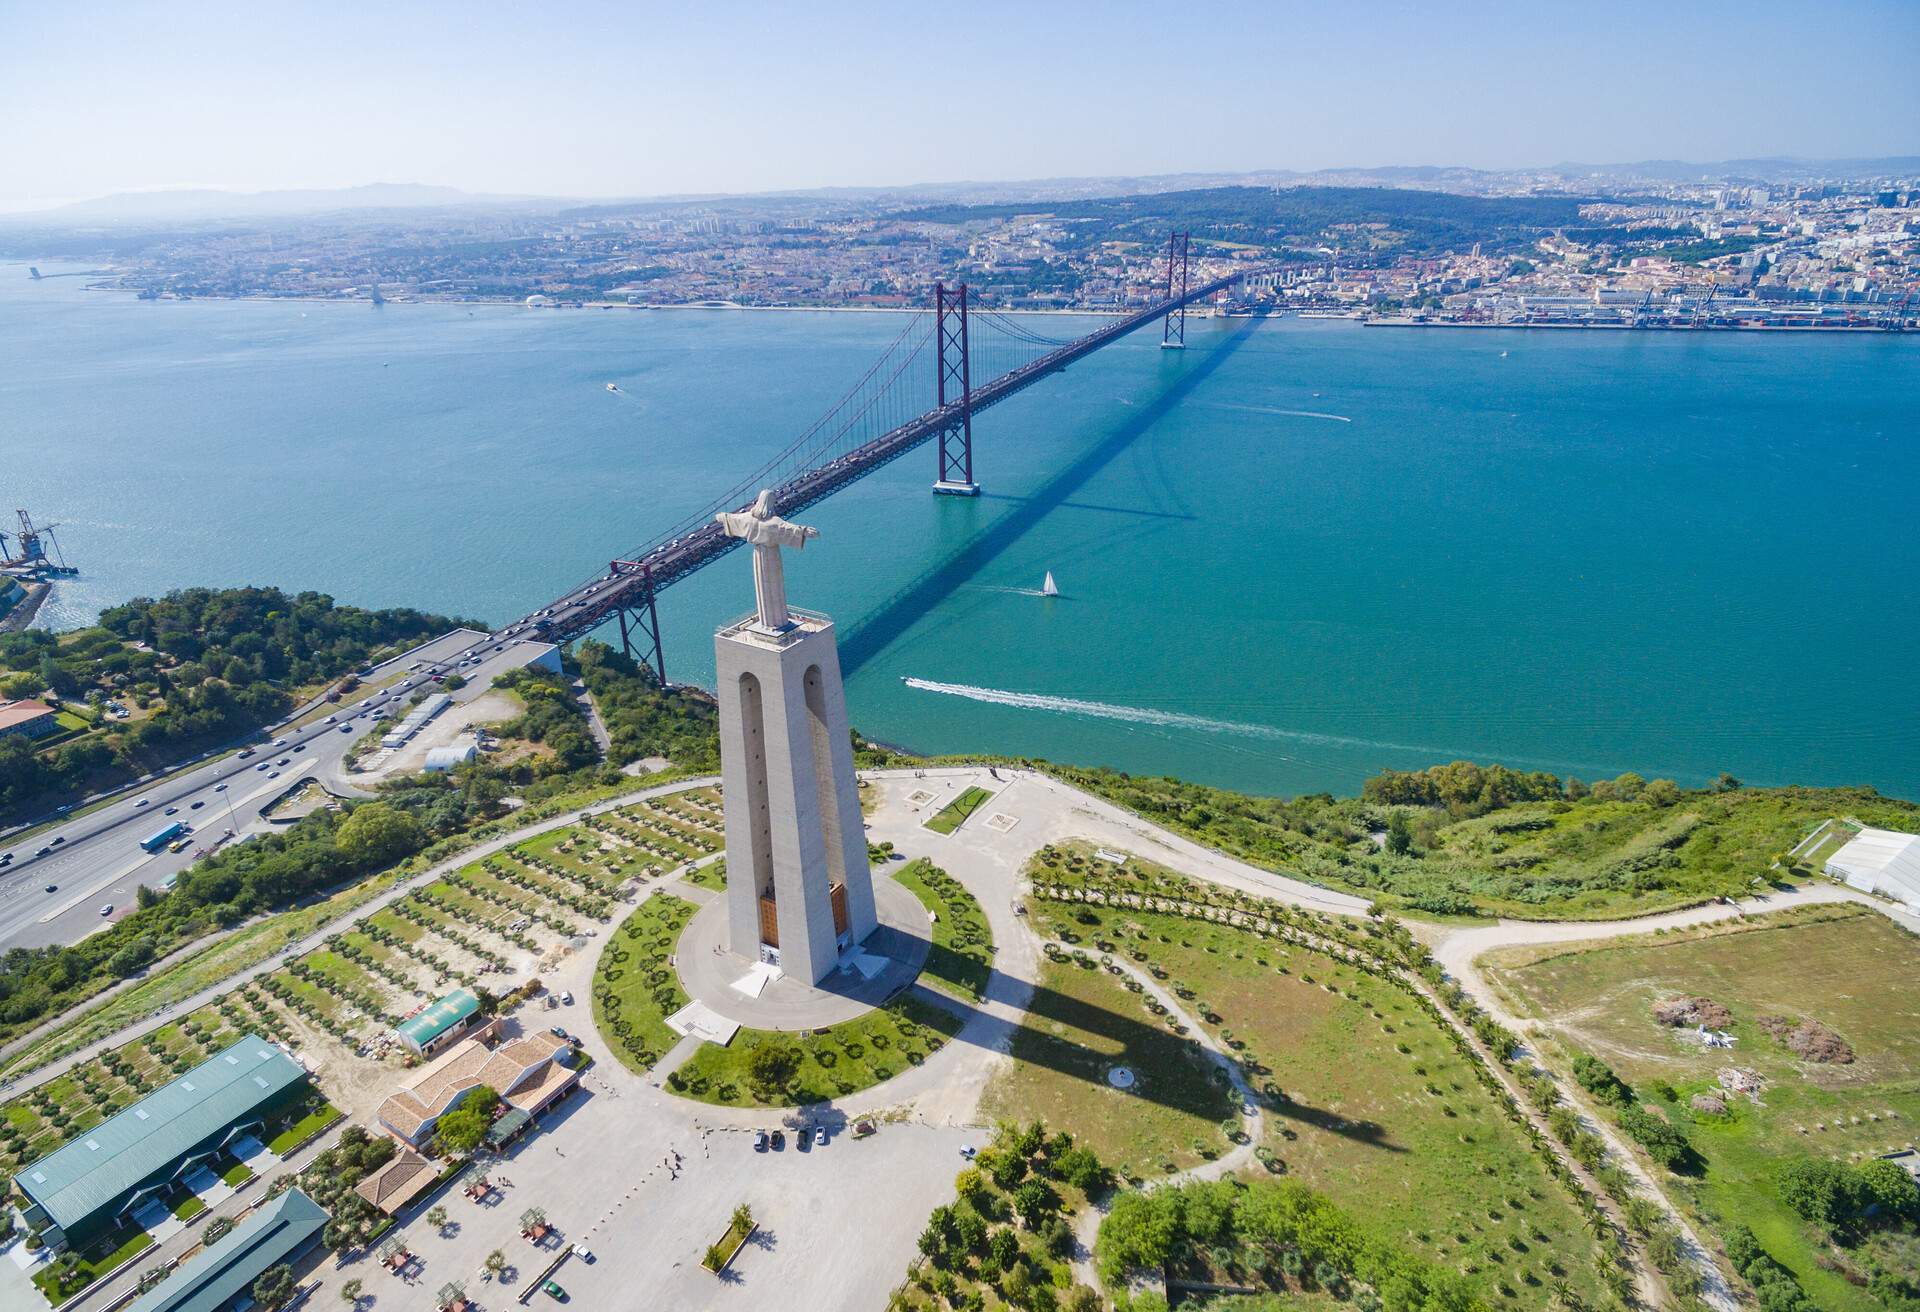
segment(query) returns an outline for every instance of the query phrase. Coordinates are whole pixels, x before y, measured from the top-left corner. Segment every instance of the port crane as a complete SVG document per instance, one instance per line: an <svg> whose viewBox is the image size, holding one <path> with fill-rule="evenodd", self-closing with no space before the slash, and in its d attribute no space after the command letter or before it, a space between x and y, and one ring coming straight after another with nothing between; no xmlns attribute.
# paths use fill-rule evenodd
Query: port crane
<svg viewBox="0 0 1920 1312"><path fill-rule="evenodd" d="M8 533L0 530L0 567L39 567L62 573L70 573L53 533L59 524L36 525L26 509L16 509L19 527L12 536L17 546L17 553L9 553L7 546ZM49 544L54 552L50 558L47 549Z"/></svg>

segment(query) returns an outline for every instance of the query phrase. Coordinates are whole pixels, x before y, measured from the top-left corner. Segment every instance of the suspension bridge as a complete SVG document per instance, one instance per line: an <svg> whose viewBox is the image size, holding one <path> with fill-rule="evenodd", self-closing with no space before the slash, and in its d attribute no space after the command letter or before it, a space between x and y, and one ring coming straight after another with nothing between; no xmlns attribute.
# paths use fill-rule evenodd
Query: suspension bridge
<svg viewBox="0 0 1920 1312"><path fill-rule="evenodd" d="M1184 348L1186 310L1258 270L1243 270L1196 285L1189 284L1189 234L1175 232L1168 243L1163 294L1154 303L1073 340L1053 339L1002 313L969 306L968 286L936 284L933 307L914 316L873 366L837 404L784 449L712 502L549 604L477 645L482 647L508 634L562 644L584 637L611 621L618 624L623 651L648 663L664 684L664 652L656 602L660 592L737 547L714 520L716 512L746 509L762 488L771 488L780 515L791 516L926 443L934 443L937 456L935 494L975 496L972 420L976 414L1157 320L1161 324L1163 348ZM934 405L923 411L924 386L928 362L935 381Z"/></svg>

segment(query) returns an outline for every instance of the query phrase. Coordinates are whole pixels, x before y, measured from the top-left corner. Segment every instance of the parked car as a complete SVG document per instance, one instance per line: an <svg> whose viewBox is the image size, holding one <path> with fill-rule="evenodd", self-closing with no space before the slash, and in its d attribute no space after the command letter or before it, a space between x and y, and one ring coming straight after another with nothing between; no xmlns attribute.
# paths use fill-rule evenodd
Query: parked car
<svg viewBox="0 0 1920 1312"><path fill-rule="evenodd" d="M553 1280L546 1280L542 1286L542 1291L557 1301L564 1302L569 1297L563 1287Z"/></svg>
<svg viewBox="0 0 1920 1312"><path fill-rule="evenodd" d="M574 1004L574 999L570 991L562 991L560 995L560 999L563 1005L570 1006Z"/></svg>
<svg viewBox="0 0 1920 1312"><path fill-rule="evenodd" d="M769 1145L769 1137L767 1131L763 1129L759 1129L754 1132L754 1140L753 1145L756 1152L766 1152Z"/></svg>
<svg viewBox="0 0 1920 1312"><path fill-rule="evenodd" d="M814 1141L817 1146L825 1146L828 1142L828 1132L824 1126L816 1126L814 1132Z"/></svg>
<svg viewBox="0 0 1920 1312"><path fill-rule="evenodd" d="M772 1149L778 1151L784 1148L785 1140L783 1131L776 1129L771 1132L770 1139Z"/></svg>

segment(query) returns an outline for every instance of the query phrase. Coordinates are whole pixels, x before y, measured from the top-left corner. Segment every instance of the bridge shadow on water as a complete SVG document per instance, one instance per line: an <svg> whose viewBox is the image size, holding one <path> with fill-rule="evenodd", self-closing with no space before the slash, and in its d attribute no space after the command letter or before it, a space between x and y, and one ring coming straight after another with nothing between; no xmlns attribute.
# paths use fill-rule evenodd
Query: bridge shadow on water
<svg viewBox="0 0 1920 1312"><path fill-rule="evenodd" d="M1179 405L1227 361L1258 327L1260 319L1244 319L1220 344L1203 355L1151 402L1136 408L1117 429L1061 469L1025 499L1016 499L1016 507L937 561L885 600L874 612L841 634L839 654L843 672L850 676L1032 529Z"/></svg>
<svg viewBox="0 0 1920 1312"><path fill-rule="evenodd" d="M1220 1076L1213 1053L1193 1036L1177 1034L1115 979L1100 972L1126 1010L1116 1010L1039 983L1027 998L1024 984L992 969L985 990L987 1000L1026 1010L1019 1022L1011 1023L980 1008L922 985L915 996L961 1017L964 1024L951 1041L990 1051L1010 1052L1018 1061L1105 1089L1107 1069L1116 1064L1130 1064L1140 1081L1125 1095L1216 1124L1235 1113L1240 1098ZM1379 1151L1396 1154L1406 1152L1378 1122L1350 1118L1289 1098L1281 1104L1263 1100L1269 1126L1284 1128L1289 1122L1338 1136ZM965 965L951 949L935 945L923 970L950 977ZM1255 1089L1270 1079L1287 1088L1284 1065L1268 1074L1247 1073ZM1099 970L1098 966L1063 965L1055 970Z"/></svg>

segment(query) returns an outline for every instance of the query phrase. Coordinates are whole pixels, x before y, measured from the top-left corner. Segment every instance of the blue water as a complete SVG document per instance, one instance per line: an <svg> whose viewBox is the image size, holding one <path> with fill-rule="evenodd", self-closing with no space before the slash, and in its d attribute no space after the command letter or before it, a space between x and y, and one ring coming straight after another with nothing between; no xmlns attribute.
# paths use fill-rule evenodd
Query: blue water
<svg viewBox="0 0 1920 1312"><path fill-rule="evenodd" d="M1920 797L1920 541L1913 510L1920 487L1920 342L1882 337L1394 331L1338 321L1192 321L1186 353L1160 352L1156 333L1120 343L980 418L978 501L930 497L932 451L917 452L806 514L822 535L788 565L793 599L838 617L854 720L867 734L931 751L990 750L1169 773L1261 791L1351 791L1371 771L1464 756L1594 776L1632 769L1698 783L1725 769L1754 782L1859 783ZM115 600L192 583L276 582L366 604L408 604L497 621L532 608L711 499L829 406L902 326L894 315L592 311L234 302L142 303L0 265L0 498L60 522L59 540L85 574L60 585L48 621L76 625ZM734 556L668 593L662 607L675 679L709 678L712 627L751 606L747 559ZM1031 596L1051 568L1064 596Z"/></svg>

